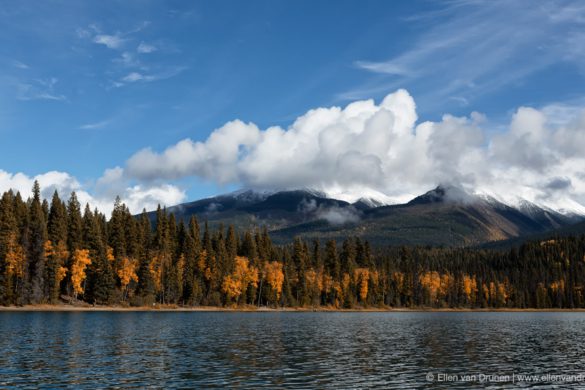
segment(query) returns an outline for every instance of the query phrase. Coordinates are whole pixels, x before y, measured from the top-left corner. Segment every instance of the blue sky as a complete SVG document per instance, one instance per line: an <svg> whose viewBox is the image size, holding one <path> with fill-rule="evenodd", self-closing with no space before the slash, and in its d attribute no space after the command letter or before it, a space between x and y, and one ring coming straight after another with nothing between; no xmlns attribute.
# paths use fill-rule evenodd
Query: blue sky
<svg viewBox="0 0 585 390"><path fill-rule="evenodd" d="M261 129L276 125L286 128L311 108L348 105L352 101L373 98L376 102L400 88L406 89L415 101L419 120L440 121L445 113L466 117L475 111L485 114L484 132L497 132L510 121L519 106L528 106L549 111L549 122L560 121L583 106L585 59L585 7L582 2L483 1L224 1L202 2L168 1L112 1L90 2L60 1L17 2L0 2L0 169L12 175L20 172L31 177L50 171L66 172L90 192L106 169L125 167L129 158L146 147L158 153L182 140L204 141L214 130L235 119L253 123ZM181 189L189 200L240 187L242 179L220 182L204 175L190 173L160 177ZM153 179L144 185L140 177L128 176L130 185L152 186Z"/></svg>

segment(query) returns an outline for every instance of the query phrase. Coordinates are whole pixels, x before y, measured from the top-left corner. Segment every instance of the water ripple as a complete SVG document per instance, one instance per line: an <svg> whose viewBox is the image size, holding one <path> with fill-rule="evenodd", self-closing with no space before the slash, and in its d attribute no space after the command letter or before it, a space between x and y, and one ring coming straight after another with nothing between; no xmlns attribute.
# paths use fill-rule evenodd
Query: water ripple
<svg viewBox="0 0 585 390"><path fill-rule="evenodd" d="M486 382L438 381L438 375L508 375L585 374L585 313L211 313L103 312L69 313L18 312L0 314L0 387L139 388L221 388L228 387L251 388L502 388L541 388L564 384L548 381L530 382ZM426 379L429 373L434 375L432 382Z"/></svg>

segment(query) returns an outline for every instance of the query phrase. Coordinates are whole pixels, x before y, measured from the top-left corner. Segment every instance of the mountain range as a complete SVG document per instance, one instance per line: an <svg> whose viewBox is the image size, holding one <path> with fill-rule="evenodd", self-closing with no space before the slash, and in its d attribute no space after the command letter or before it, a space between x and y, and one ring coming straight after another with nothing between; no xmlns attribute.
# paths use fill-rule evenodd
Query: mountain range
<svg viewBox="0 0 585 390"><path fill-rule="evenodd" d="M373 199L363 198L353 203L327 197L325 193L312 190L262 191L244 190L169 207L167 212L173 212L177 218L186 221L194 214L201 221L207 221L212 226L233 224L236 228L243 229L266 226L276 242L287 242L296 237L342 240L349 235L358 236L368 240L373 244L384 245L471 246L541 234L569 227L584 220L585 216L577 214L565 214L524 201L515 206L507 205L491 197L473 195L453 186L440 186L404 204L386 205ZM155 219L155 213L150 213L150 218Z"/></svg>

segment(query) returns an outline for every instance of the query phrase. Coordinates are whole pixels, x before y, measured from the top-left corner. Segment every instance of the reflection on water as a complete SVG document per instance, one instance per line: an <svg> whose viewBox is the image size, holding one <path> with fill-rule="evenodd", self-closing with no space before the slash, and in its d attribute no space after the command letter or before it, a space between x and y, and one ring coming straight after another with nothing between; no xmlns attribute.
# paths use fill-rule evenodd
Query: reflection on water
<svg viewBox="0 0 585 390"><path fill-rule="evenodd" d="M517 377L512 381L479 383L480 375L506 375L585 374L585 313L315 313L103 312L70 313L50 312L0 312L0 387L15 386L124 387L225 387L354 388L375 387L418 388L541 387L552 384L563 386L562 382L517 382ZM439 381L441 375L477 375L475 382ZM432 381L426 380L429 374L433 375Z"/></svg>

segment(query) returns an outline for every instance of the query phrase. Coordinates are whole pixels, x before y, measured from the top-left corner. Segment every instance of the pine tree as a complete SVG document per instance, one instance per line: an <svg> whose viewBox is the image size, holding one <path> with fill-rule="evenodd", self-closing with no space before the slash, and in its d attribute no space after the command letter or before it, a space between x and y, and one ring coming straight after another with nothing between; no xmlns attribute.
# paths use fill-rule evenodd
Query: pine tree
<svg viewBox="0 0 585 390"><path fill-rule="evenodd" d="M48 240L46 246L47 266L47 275L46 294L49 298L49 302L57 302L61 289L61 283L65 277L67 272L66 266L69 258L69 252L67 246L67 211L65 206L59 197L58 192L55 191L52 198L50 210L48 217Z"/></svg>
<svg viewBox="0 0 585 390"><path fill-rule="evenodd" d="M27 288L28 292L27 301L34 304L43 302L45 299L45 290L46 270L45 263L46 261L44 248L47 237L45 214L42 209L39 183L36 180L33 187L33 197L30 203L26 239L27 237Z"/></svg>
<svg viewBox="0 0 585 390"><path fill-rule="evenodd" d="M20 259L24 264L24 252L19 244L19 237L20 235L14 209L14 196L11 190L3 194L0 200L0 304L7 304L16 303L16 297L24 295L22 290L24 273L18 271L24 268L16 266L15 261L9 261L9 259L16 260ZM17 257L19 252L22 254L22 258Z"/></svg>
<svg viewBox="0 0 585 390"><path fill-rule="evenodd" d="M144 209L141 215L138 229L140 238L140 247L138 277L137 293L145 303L152 303L155 299L155 286L152 275L151 268L152 254L151 249L151 234L152 230L150 221Z"/></svg>
<svg viewBox="0 0 585 390"><path fill-rule="evenodd" d="M338 280L340 276L341 272L341 266L337 252L337 246L335 240L330 240L326 242L325 257L325 266L327 271L334 279Z"/></svg>
<svg viewBox="0 0 585 390"><path fill-rule="evenodd" d="M114 278L112 262L107 256L106 241L101 225L101 215L93 213L87 204L83 218L83 239L84 247L88 249L92 263L88 266L87 283L87 287L85 290L84 298L91 302L101 304L109 303L114 294Z"/></svg>

